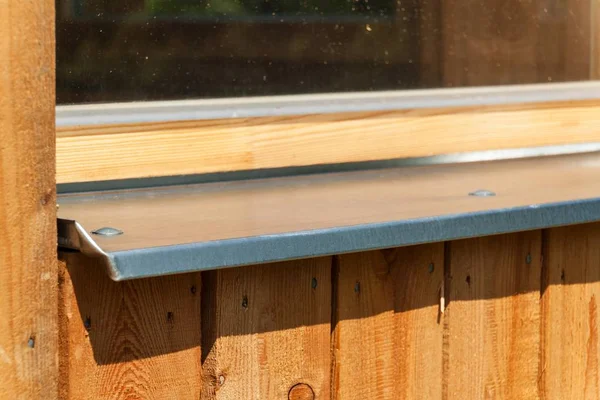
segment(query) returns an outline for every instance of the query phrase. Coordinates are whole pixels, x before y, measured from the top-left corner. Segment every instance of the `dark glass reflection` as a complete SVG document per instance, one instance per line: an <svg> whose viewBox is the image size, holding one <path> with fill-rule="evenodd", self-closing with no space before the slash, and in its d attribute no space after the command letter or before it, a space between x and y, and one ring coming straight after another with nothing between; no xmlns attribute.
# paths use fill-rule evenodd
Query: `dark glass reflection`
<svg viewBox="0 0 600 400"><path fill-rule="evenodd" d="M124 101L230 97L353 91L391 90L417 88L486 85L584 80L592 77L591 0L565 0L561 2L536 0L508 0L485 2L477 0L111 0L57 0L57 99L59 104Z"/></svg>

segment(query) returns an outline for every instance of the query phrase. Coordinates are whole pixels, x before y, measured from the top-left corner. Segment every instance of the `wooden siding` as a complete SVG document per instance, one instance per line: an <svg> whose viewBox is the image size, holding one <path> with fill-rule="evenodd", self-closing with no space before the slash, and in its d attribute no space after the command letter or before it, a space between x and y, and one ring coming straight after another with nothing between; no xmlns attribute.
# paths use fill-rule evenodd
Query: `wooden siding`
<svg viewBox="0 0 600 400"><path fill-rule="evenodd" d="M64 399L120 398L137 399L367 399L524 399L599 398L599 361L597 305L600 281L600 224L592 224L329 257L117 283L108 280L95 263L73 255L68 258L68 269L62 269L60 312L63 339L61 343L61 385Z"/></svg>
<svg viewBox="0 0 600 400"><path fill-rule="evenodd" d="M63 398L83 400L102 399L188 399L199 398L201 390L201 369L200 356L201 326L200 322L201 302L201 273L170 276L159 279L146 279L117 283L110 280L101 266L94 260L84 260L80 255L68 255L67 260L68 270L63 266L59 288L61 303L59 311L61 327L61 374L60 387Z"/></svg>

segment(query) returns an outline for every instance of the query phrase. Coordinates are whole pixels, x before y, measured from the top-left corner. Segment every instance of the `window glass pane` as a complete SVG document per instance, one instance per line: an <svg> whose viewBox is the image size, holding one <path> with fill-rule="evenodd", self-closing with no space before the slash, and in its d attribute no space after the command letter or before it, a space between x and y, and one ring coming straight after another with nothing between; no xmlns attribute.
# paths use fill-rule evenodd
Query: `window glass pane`
<svg viewBox="0 0 600 400"><path fill-rule="evenodd" d="M597 36L593 0L290 0L57 0L57 99L59 104L252 96L512 84L588 80L596 77L598 52L593 39Z"/></svg>

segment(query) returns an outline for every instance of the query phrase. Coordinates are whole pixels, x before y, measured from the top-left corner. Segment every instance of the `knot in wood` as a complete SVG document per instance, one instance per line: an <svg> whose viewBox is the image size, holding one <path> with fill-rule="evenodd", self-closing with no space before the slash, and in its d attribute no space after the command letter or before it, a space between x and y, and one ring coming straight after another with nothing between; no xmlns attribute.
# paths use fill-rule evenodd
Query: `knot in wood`
<svg viewBox="0 0 600 400"><path fill-rule="evenodd" d="M314 392L311 387L307 384L303 383L300 383L293 386L290 390L288 394L288 400L314 400L315 396Z"/></svg>

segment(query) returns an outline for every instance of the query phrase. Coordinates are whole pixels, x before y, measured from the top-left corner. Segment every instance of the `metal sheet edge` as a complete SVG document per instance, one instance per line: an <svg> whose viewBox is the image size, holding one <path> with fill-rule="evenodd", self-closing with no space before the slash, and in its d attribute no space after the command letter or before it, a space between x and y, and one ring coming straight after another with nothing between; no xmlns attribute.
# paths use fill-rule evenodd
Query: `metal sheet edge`
<svg viewBox="0 0 600 400"><path fill-rule="evenodd" d="M122 251L107 254L100 249L82 227L77 228L78 240L89 241L79 249L85 254L102 257L110 277L117 281L249 265L323 256L468 238L600 221L600 198L491 210L481 212L429 217L411 220L391 221L383 223L352 226L251 237Z"/></svg>
<svg viewBox="0 0 600 400"><path fill-rule="evenodd" d="M546 102L600 99L600 82L595 81L579 82L546 83L458 88L419 89L386 91L288 95L255 97L117 103L69 105L60 105L56 107L56 126L61 127L112 124L123 124L232 118L252 118L256 117L357 112L450 107L506 105Z"/></svg>
<svg viewBox="0 0 600 400"><path fill-rule="evenodd" d="M104 266L110 278L116 281L123 280L113 255L102 250L98 244L93 240L88 232L76 221L57 218L58 238L58 247L64 249L78 251L89 257L95 258L99 258Z"/></svg>

